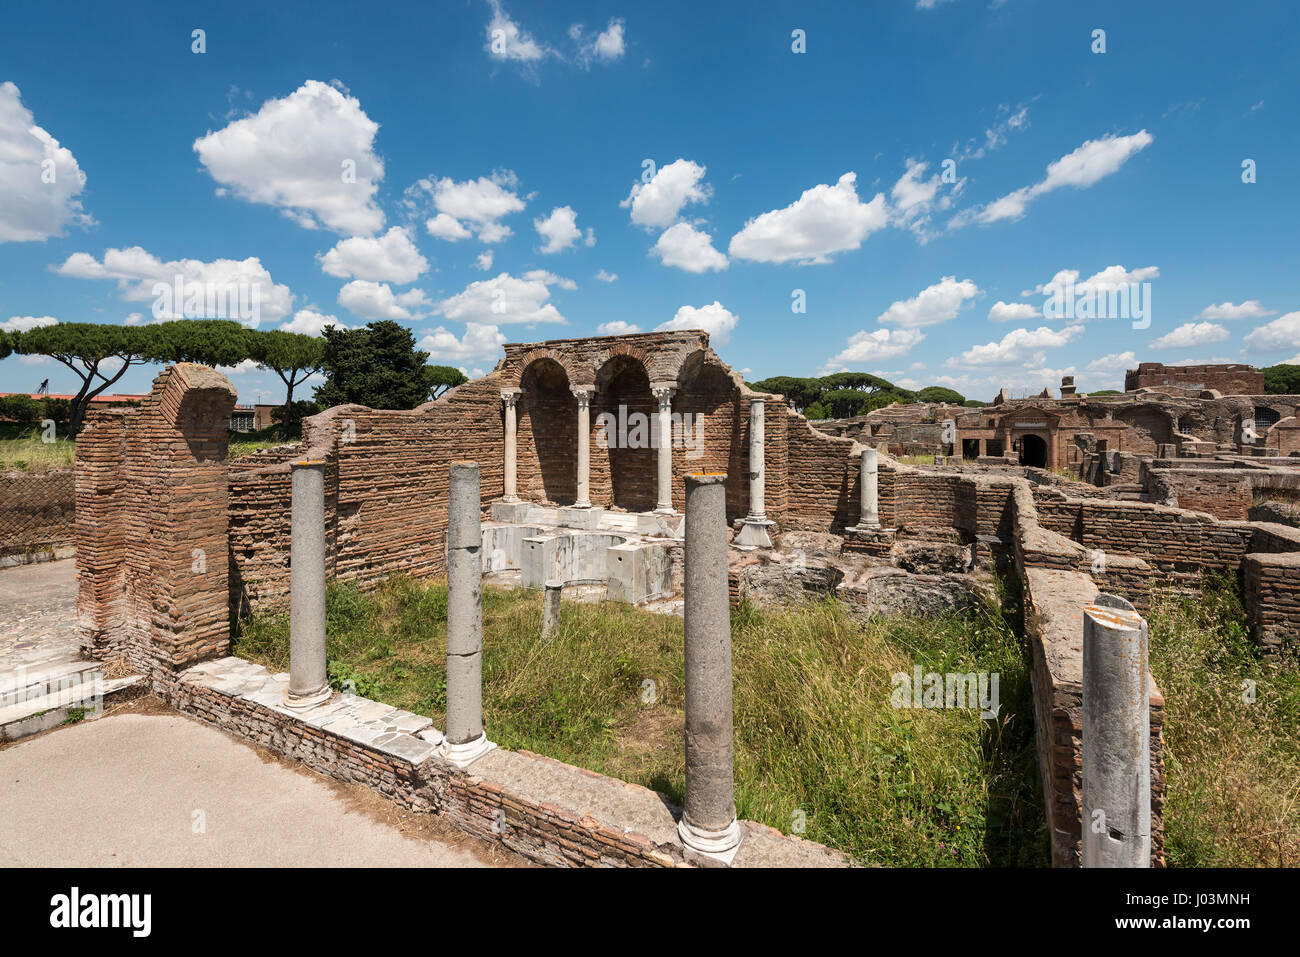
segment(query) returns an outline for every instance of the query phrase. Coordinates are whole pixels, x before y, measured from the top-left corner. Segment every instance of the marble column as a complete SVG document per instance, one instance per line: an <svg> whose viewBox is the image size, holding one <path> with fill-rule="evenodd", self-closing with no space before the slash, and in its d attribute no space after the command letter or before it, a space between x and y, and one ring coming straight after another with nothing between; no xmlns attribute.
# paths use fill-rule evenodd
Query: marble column
<svg viewBox="0 0 1300 957"><path fill-rule="evenodd" d="M517 426L516 405L521 393L520 389L508 389L501 392L504 411L504 485L502 502L514 503L519 501L517 490Z"/></svg>
<svg viewBox="0 0 1300 957"><path fill-rule="evenodd" d="M332 694L327 673L326 628L326 543L325 526L324 461L291 462L290 623L290 677L285 700L286 708L307 709L328 700Z"/></svg>
<svg viewBox="0 0 1300 957"><path fill-rule="evenodd" d="M675 388L667 386L657 385L652 387L653 396L658 400L658 462L658 483L656 512L673 515L672 490L672 431L671 404Z"/></svg>
<svg viewBox="0 0 1300 957"><path fill-rule="evenodd" d="M446 729L441 754L448 763L464 768L495 746L488 740L482 726L482 626L481 611L482 547L480 477L478 463L458 459L450 464L447 545Z"/></svg>
<svg viewBox="0 0 1300 957"><path fill-rule="evenodd" d="M571 391L577 400L578 407L577 422L578 439L577 456L577 483L575 508L590 508L590 401L594 388L587 386L574 386Z"/></svg>
<svg viewBox="0 0 1300 957"><path fill-rule="evenodd" d="M684 810L678 826L679 837L688 849L729 863L742 839L734 804L733 684L727 563L725 473L694 473L686 475L684 566L685 784Z"/></svg>
<svg viewBox="0 0 1300 957"><path fill-rule="evenodd" d="M878 508L878 451L874 448L866 448L861 452L860 463L860 519L854 530L863 531L880 528Z"/></svg>
<svg viewBox="0 0 1300 957"><path fill-rule="evenodd" d="M768 520L765 513L765 401L762 397L750 398L749 433L749 482L750 502L748 515L741 522L734 543L736 547L744 549L771 548L773 544L767 529L775 524Z"/></svg>
<svg viewBox="0 0 1300 957"><path fill-rule="evenodd" d="M1083 609L1082 688L1082 866L1086 868L1107 867L1146 868L1150 866L1151 826L1150 731L1147 624L1125 599L1103 594Z"/></svg>

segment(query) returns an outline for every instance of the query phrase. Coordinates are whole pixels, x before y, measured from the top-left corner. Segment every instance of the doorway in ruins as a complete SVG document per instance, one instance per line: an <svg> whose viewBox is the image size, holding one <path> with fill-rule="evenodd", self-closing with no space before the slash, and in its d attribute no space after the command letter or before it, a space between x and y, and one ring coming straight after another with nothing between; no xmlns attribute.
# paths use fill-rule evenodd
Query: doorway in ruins
<svg viewBox="0 0 1300 957"><path fill-rule="evenodd" d="M1042 437L1034 434L1026 434L1021 437L1020 444L1020 465L1042 468L1047 468L1047 443Z"/></svg>
<svg viewBox="0 0 1300 957"><path fill-rule="evenodd" d="M567 373L555 359L541 358L528 365L521 379L522 394L519 403L519 493L527 501L571 505L576 501L577 481L577 401L571 391Z"/></svg>
<svg viewBox="0 0 1300 957"><path fill-rule="evenodd" d="M608 501L613 507L636 512L652 511L656 507L657 489L657 448L652 441L658 406L651 391L649 377L641 361L629 355L614 355L597 371L595 396L593 401L592 486L592 502Z"/></svg>

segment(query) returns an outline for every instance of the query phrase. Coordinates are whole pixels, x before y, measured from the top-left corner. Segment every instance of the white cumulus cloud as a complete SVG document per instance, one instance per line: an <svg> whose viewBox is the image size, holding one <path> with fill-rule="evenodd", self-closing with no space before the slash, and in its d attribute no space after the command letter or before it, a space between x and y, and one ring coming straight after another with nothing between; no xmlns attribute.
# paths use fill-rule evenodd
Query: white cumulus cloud
<svg viewBox="0 0 1300 957"><path fill-rule="evenodd" d="M1251 351L1264 352L1284 349L1288 351L1297 347L1300 342L1300 310L1282 316L1253 330L1244 337L1244 343Z"/></svg>
<svg viewBox="0 0 1300 957"><path fill-rule="evenodd" d="M1074 324L1058 330L1043 326L1036 329L1018 328L1007 333L1001 340L971 347L959 356L944 361L947 367L968 366L998 366L1011 365L1040 366L1045 363L1046 349L1062 347L1083 333L1084 325Z"/></svg>
<svg viewBox="0 0 1300 957"><path fill-rule="evenodd" d="M899 328L857 332L850 337L844 350L827 360L821 371L823 375L847 370L849 366L860 366L906 355L911 349L924 340L925 334L915 329Z"/></svg>
<svg viewBox="0 0 1300 957"><path fill-rule="evenodd" d="M512 230L499 221L505 216L522 211L526 204L517 194L518 178L511 170L495 170L491 176L458 182L448 177L421 179L405 192L405 205L414 211L429 202L437 213L426 220L426 228L431 235L453 241L474 235L484 243L500 242L513 234Z"/></svg>
<svg viewBox="0 0 1300 957"><path fill-rule="evenodd" d="M58 320L54 317L50 316L35 317L31 316L14 316L7 320L0 322L0 331L7 332L24 332L33 329L57 324Z"/></svg>
<svg viewBox="0 0 1300 957"><path fill-rule="evenodd" d="M416 247L408 230L400 227L394 227L378 238L354 237L341 241L319 258L322 271L336 277L391 282L402 285L412 282L428 269L429 264Z"/></svg>
<svg viewBox="0 0 1300 957"><path fill-rule="evenodd" d="M84 212L79 196L84 190L85 176L72 152L36 123L33 114L22 103L19 88L11 81L0 84L0 242L42 241L63 234L68 225L91 226L95 221Z"/></svg>
<svg viewBox="0 0 1300 957"><path fill-rule="evenodd" d="M507 340L496 325L469 323L464 334L460 339L452 332L441 326L424 336L417 344L418 349L428 352L431 362L442 364L493 363L502 353L502 347Z"/></svg>
<svg viewBox="0 0 1300 957"><path fill-rule="evenodd" d="M325 83L310 80L286 98L267 100L256 114L235 121L194 141L193 147L206 170L222 187L217 194L231 193L247 201L272 205L301 225L312 229L321 226L344 235L369 236L384 226L384 214L373 201L384 172L383 162L374 151L374 138L379 126L364 113L358 100Z"/></svg>
<svg viewBox="0 0 1300 957"><path fill-rule="evenodd" d="M241 319L234 306L241 301L250 305L255 301L260 319L276 322L290 314L294 297L286 285L276 284L257 256L241 260L220 259L209 262L193 259L163 261L138 246L123 249L111 248L105 251L102 262L87 253L74 253L54 271L71 278L116 280L121 298L128 302L152 302L159 308L153 317L159 319L180 318L183 311L189 317ZM182 303L173 303L174 295L155 290L155 283L174 288L178 279L182 284L183 295L188 298L193 291L203 293L196 316Z"/></svg>
<svg viewBox="0 0 1300 957"><path fill-rule="evenodd" d="M674 223L683 207L692 203L707 203L712 194L712 188L702 180L706 172L705 166L680 158L669 164L659 168L648 183L636 182L628 195L619 205L623 208L629 208L632 223L648 228L666 228Z"/></svg>
<svg viewBox="0 0 1300 957"><path fill-rule="evenodd" d="M1042 317L1043 310L1030 304L1024 303L1009 303L999 300L990 309L987 319L997 322L1028 320Z"/></svg>
<svg viewBox="0 0 1300 957"><path fill-rule="evenodd" d="M1205 320L1226 320L1231 321L1246 318L1261 318L1273 314L1275 310L1264 308L1259 300L1247 300L1238 305L1228 301L1218 304L1213 304L1203 309L1198 318Z"/></svg>
<svg viewBox="0 0 1300 957"><path fill-rule="evenodd" d="M320 335L323 328L327 325L332 325L341 328L345 328L345 324L341 322L333 314L327 315L311 309L301 309L294 314L293 318L279 327L280 330L308 335Z"/></svg>
<svg viewBox="0 0 1300 957"><path fill-rule="evenodd" d="M848 171L833 186L821 184L804 191L800 198L787 207L767 212L749 221L730 241L729 252L732 258L763 262L780 263L796 260L803 264L827 263L835 253L857 249L871 233L886 226L890 217L883 193L879 193L868 203L860 202L855 188L856 174Z"/></svg>
<svg viewBox="0 0 1300 957"><path fill-rule="evenodd" d="M968 279L957 281L954 276L945 276L937 283L924 289L914 297L894 302L878 319L881 324L896 325L902 328L917 328L939 324L951 320L969 300L979 294L980 290L974 282Z"/></svg>
<svg viewBox="0 0 1300 957"><path fill-rule="evenodd" d="M728 265L728 257L713 247L711 236L686 223L678 223L665 230L651 251L660 258L664 265L673 266L692 273L725 270Z"/></svg>
<svg viewBox="0 0 1300 957"><path fill-rule="evenodd" d="M451 320L488 325L548 323L563 323L567 321L550 301L550 286L571 283L542 270L534 270L518 278L504 272L493 278L471 282L464 290L439 302L433 311Z"/></svg>
<svg viewBox="0 0 1300 957"><path fill-rule="evenodd" d="M699 307L685 305L679 308L674 317L656 327L656 331L703 330L709 334L711 345L715 347L726 346L738 321L738 317L722 306L720 302L715 300L712 304Z"/></svg>
<svg viewBox="0 0 1300 957"><path fill-rule="evenodd" d="M367 319L409 320L423 314L430 305L423 290L415 289L396 295L388 284L364 280L354 280L341 288L338 297L338 302L352 312Z"/></svg>
<svg viewBox="0 0 1300 957"><path fill-rule="evenodd" d="M544 254L558 253L573 247L574 243L582 237L582 231L576 225L576 213L569 205L553 208L548 216L534 219L533 224L536 231L545 241L539 251ZM594 245L594 235L590 235L587 245Z"/></svg>
<svg viewBox="0 0 1300 957"><path fill-rule="evenodd" d="M1151 341L1151 347L1159 349L1188 348L1223 341L1229 338L1228 330L1220 324L1208 322L1190 322L1179 326L1165 335Z"/></svg>
<svg viewBox="0 0 1300 957"><path fill-rule="evenodd" d="M638 325L619 320L601 323L597 328L597 333L604 336L627 335L638 333L642 330Z"/></svg>

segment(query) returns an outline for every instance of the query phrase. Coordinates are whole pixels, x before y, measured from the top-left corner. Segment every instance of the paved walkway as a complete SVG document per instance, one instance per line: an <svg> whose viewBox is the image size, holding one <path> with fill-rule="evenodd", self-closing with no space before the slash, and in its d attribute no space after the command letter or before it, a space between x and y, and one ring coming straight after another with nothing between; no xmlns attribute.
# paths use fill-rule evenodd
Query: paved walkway
<svg viewBox="0 0 1300 957"><path fill-rule="evenodd" d="M77 635L75 559L65 559L0 569L0 671L11 671L21 666L33 667L60 660L76 660L80 655Z"/></svg>
<svg viewBox="0 0 1300 957"><path fill-rule="evenodd" d="M360 787L344 786L291 766L199 722L178 715L125 713L62 728L0 750L0 866L265 866L516 866L517 859L457 832L435 833L443 826L430 815L415 815Z"/></svg>

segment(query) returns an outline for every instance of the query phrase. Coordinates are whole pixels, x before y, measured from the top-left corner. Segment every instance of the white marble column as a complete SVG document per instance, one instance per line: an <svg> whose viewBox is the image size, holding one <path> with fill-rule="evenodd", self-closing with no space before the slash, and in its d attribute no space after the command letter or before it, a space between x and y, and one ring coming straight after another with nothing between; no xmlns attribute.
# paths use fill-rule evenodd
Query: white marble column
<svg viewBox="0 0 1300 957"><path fill-rule="evenodd" d="M571 390L578 402L577 427L578 434L577 461L577 483L575 508L590 508L590 415L589 404L594 389L588 386L574 386Z"/></svg>
<svg viewBox="0 0 1300 957"><path fill-rule="evenodd" d="M862 450L860 458L859 482L860 488L860 515L858 523L854 528L863 531L880 529L878 505L878 449L868 447Z"/></svg>
<svg viewBox="0 0 1300 957"><path fill-rule="evenodd" d="M652 388L653 394L658 401L658 488L656 512L673 515L672 490L672 426L671 409L672 399L675 389L669 386L657 385Z"/></svg>
<svg viewBox="0 0 1300 957"><path fill-rule="evenodd" d="M750 399L749 432L749 458L750 504L748 515L741 523L733 544L742 549L769 548L773 545L767 529L775 523L767 520L765 513L765 425L764 421L765 401L761 396Z"/></svg>
<svg viewBox="0 0 1300 957"><path fill-rule="evenodd" d="M503 502L514 503L519 501L517 493L517 428L516 405L521 393L520 389L510 389L501 391L504 413L504 477Z"/></svg>

